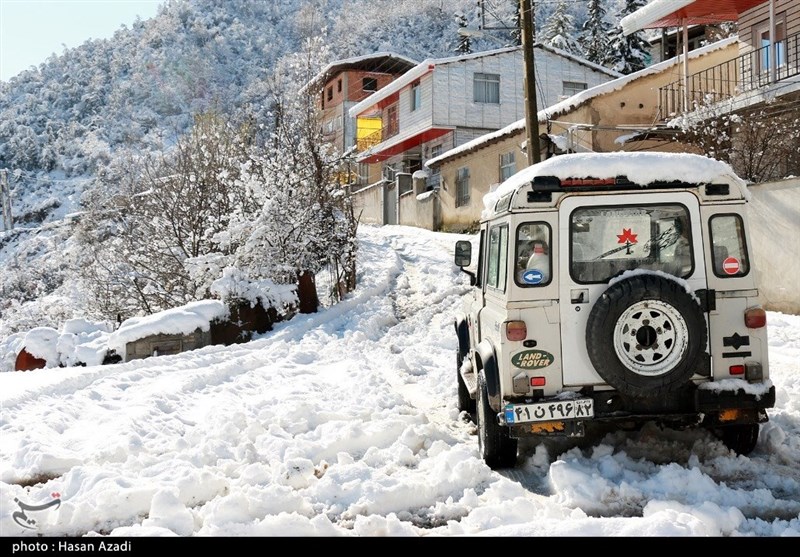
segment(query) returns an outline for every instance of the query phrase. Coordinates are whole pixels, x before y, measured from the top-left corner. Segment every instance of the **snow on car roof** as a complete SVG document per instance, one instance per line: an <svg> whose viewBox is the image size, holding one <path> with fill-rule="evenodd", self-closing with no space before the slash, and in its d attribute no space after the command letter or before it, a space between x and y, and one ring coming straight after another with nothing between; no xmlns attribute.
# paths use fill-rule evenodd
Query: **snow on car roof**
<svg viewBox="0 0 800 557"><path fill-rule="evenodd" d="M645 186L657 182L681 181L689 183L731 183L737 186L746 200L751 198L744 181L736 175L731 166L724 162L699 155L686 153L638 152L614 152L612 153L577 153L557 156L528 167L511 176L494 191L489 193L484 200L487 207L494 206L492 199L495 201L504 195L530 183L536 176L552 176L560 179L575 178L589 178L604 179L625 176L632 182Z"/></svg>

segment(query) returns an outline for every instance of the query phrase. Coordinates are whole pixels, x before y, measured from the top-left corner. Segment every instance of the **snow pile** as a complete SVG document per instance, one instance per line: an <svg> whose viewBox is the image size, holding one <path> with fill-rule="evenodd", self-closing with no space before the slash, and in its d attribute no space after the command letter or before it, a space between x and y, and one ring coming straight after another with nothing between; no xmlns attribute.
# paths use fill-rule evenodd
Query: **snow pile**
<svg viewBox="0 0 800 557"><path fill-rule="evenodd" d="M113 325L109 322L93 322L83 319L77 318L66 321L62 328L62 334L58 337L57 347L60 357L60 363L65 366L71 366L84 364L90 366L101 364L108 350L108 339L113 329Z"/></svg>
<svg viewBox="0 0 800 557"><path fill-rule="evenodd" d="M24 349L36 358L47 361L47 367L56 367L59 363L59 353L57 347L59 337L59 333L56 329L49 327L37 327L27 332L24 337L23 345Z"/></svg>

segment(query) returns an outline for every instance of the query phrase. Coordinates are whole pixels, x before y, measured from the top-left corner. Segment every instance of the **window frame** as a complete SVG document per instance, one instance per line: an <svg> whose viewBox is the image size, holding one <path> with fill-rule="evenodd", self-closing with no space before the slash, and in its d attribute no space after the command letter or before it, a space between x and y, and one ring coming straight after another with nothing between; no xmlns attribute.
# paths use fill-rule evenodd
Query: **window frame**
<svg viewBox="0 0 800 557"><path fill-rule="evenodd" d="M378 82L377 78L373 77L362 77L362 91L372 93L376 92L378 89ZM371 89L366 86L369 84L374 84L374 89Z"/></svg>
<svg viewBox="0 0 800 557"><path fill-rule="evenodd" d="M473 102L481 104L500 104L500 91L501 75L492 73L473 72ZM492 100L491 93L495 92L496 87L496 100Z"/></svg>
<svg viewBox="0 0 800 557"><path fill-rule="evenodd" d="M568 80L562 80L562 95L568 98L572 96L588 89L588 83L584 82L580 82ZM571 93L567 92L568 89L575 91ZM582 88L574 87L576 86L582 86Z"/></svg>
<svg viewBox="0 0 800 557"><path fill-rule="evenodd" d="M416 81L417 82L412 83L410 91L410 110L413 112L421 108L422 100L420 82Z"/></svg>
<svg viewBox="0 0 800 557"><path fill-rule="evenodd" d="M500 153L500 173L499 175L500 181L502 183L516 173L516 154L513 150L506 153ZM510 156L510 161L507 161L504 165L503 158L509 156ZM504 177L504 171L507 171L510 167L511 171L508 175Z"/></svg>
<svg viewBox="0 0 800 557"><path fill-rule="evenodd" d="M469 182L470 174L468 166L464 166L457 169L455 183L455 206L456 208L469 205L470 200L470 186Z"/></svg>

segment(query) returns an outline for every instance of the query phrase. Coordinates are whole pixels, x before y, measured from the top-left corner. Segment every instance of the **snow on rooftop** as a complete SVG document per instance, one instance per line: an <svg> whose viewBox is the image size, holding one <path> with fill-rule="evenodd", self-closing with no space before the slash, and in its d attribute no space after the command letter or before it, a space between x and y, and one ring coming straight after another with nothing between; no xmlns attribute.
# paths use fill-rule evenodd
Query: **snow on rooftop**
<svg viewBox="0 0 800 557"><path fill-rule="evenodd" d="M545 123L549 120L575 109L594 97L620 90L629 83L640 78L658 73L678 64L679 59L675 57L653 65L633 73L598 85L580 92L537 112L538 123ZM447 151L438 156L427 161L425 165L430 166L464 153L468 152L488 142L525 130L525 119L523 118L497 131L488 133ZM697 58L738 42L738 37L731 37L694 50L689 53L689 59Z"/></svg>
<svg viewBox="0 0 800 557"><path fill-rule="evenodd" d="M521 47L515 46L452 57L434 59L430 58L426 59L404 74L366 98L350 108L348 113L350 117L356 117L365 110L375 105L381 100L400 90L423 75L433 70L436 65L459 62L466 60L506 53L521 50Z"/></svg>
<svg viewBox="0 0 800 557"><path fill-rule="evenodd" d="M229 313L229 308L220 300L203 300L190 303L184 306L163 311L148 316L131 318L123 322L118 330L111 334L108 341L108 347L120 354L125 354L125 346L129 343L152 335L163 334L190 334L199 328L203 331L209 330L211 321L217 318L225 318Z"/></svg>
<svg viewBox="0 0 800 557"><path fill-rule="evenodd" d="M699 155L685 153L639 152L615 152L611 153L580 153L560 155L528 167L518 172L503 182L497 190L484 195L484 207L494 207L496 200L504 195L530 183L536 176L552 176L560 179L575 178L589 178L604 179L625 176L632 182L645 186L654 182L669 181L682 181L693 183L731 182L737 186L745 199L750 200L750 194L744 181L736 175L731 166L724 162Z"/></svg>
<svg viewBox="0 0 800 557"><path fill-rule="evenodd" d="M319 72L305 85L298 91L301 93L305 92L310 87L322 80L336 69L372 60L379 60L384 58L395 59L413 66L419 63L418 61L399 54L388 51L383 51L342 59L335 60L329 63Z"/></svg>

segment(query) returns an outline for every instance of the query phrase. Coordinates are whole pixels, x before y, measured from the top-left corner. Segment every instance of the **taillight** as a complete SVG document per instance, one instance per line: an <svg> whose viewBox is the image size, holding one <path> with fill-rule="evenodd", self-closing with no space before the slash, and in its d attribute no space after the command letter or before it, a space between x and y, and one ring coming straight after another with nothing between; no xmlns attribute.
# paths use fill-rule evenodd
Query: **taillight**
<svg viewBox="0 0 800 557"><path fill-rule="evenodd" d="M746 309L744 316L745 323L748 328L760 328L766 326L766 311L760 307Z"/></svg>
<svg viewBox="0 0 800 557"><path fill-rule="evenodd" d="M745 371L745 366L743 365L733 365L729 367L729 374L732 375L743 375Z"/></svg>
<svg viewBox="0 0 800 557"><path fill-rule="evenodd" d="M506 336L509 341L520 341L524 340L527 336L527 329L526 325L524 321L510 321L506 323Z"/></svg>
<svg viewBox="0 0 800 557"><path fill-rule="evenodd" d="M546 378L544 377L531 377L530 379L530 383L531 387L542 387L546 385Z"/></svg>

